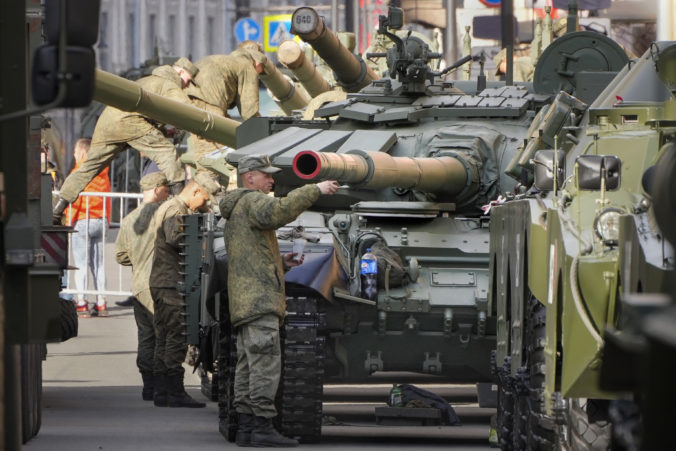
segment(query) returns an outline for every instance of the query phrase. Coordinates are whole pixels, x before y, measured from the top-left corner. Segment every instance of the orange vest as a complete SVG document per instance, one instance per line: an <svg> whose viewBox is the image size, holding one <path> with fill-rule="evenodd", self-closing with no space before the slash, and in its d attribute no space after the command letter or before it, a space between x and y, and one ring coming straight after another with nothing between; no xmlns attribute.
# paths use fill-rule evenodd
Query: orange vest
<svg viewBox="0 0 676 451"><path fill-rule="evenodd" d="M93 196L79 196L77 200L66 210L68 214L68 225L73 225L79 220L86 218L87 206L87 199L89 199L89 219L103 218L104 198L106 201L106 218L110 223L111 207L111 203L110 198L105 198ZM111 187L110 180L108 175L109 171L108 166L102 171L85 187L84 192L111 192ZM71 173L80 168L79 162L73 169Z"/></svg>

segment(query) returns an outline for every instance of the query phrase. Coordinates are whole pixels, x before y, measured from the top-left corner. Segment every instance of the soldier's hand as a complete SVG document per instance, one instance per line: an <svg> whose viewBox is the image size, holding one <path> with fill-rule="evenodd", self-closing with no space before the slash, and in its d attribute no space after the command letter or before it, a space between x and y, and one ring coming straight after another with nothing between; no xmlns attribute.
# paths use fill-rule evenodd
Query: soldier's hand
<svg viewBox="0 0 676 451"><path fill-rule="evenodd" d="M323 181L318 183L317 186L319 187L321 194L327 195L331 195L335 193L338 189L340 186L337 181L331 180L327 180L329 181Z"/></svg>
<svg viewBox="0 0 676 451"><path fill-rule="evenodd" d="M290 268L298 266L302 264L304 260L304 254L300 256L299 260L294 258L298 254L294 252L290 252L283 255L283 263L285 267L286 268Z"/></svg>

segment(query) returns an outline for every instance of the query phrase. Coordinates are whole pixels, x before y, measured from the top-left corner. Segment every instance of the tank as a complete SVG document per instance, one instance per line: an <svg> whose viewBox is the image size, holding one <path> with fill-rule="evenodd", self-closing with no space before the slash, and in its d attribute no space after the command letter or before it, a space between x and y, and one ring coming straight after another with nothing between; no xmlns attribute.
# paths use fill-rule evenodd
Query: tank
<svg viewBox="0 0 676 451"><path fill-rule="evenodd" d="M611 443L619 449L655 449L663 447L665 418L670 417L673 383L664 379L673 362L673 347L665 346L672 338L672 308L665 308L663 292L674 292L669 283L673 269L673 248L663 237L673 238L673 185L664 171L673 166L676 113L675 87L676 43L660 41L622 69L596 99L586 102L563 91L533 126L523 150L514 157L511 173L526 182L520 194L490 211L490 293L487 300L498 316L494 367L499 383L498 431L502 449L610 449ZM640 447L640 416L646 420L644 447ZM540 58L547 60L549 47ZM551 85L566 86L551 79Z"/></svg>
<svg viewBox="0 0 676 451"><path fill-rule="evenodd" d="M225 157L234 167L247 154L267 155L282 171L275 175L274 196L282 196L298 186L324 179L337 179L342 186L334 196L323 196L295 222L279 230L281 251L291 251L295 238L306 238L305 263L286 274L287 313L283 329L285 360L279 394L279 427L286 434L310 443L321 438L322 384L395 380L394 372L411 372L422 378L432 376L454 383L491 383L490 351L496 347L498 317L495 304L489 303L489 217L484 214L492 204L518 190L518 182L504 173L510 160L520 152L535 116L555 95L537 92L529 82L507 87L503 82L490 82L486 88L476 81L452 83L443 80L443 74L468 61L470 56L439 72L425 63L437 55L417 36L400 37L388 30L401 26L401 9L391 8L389 14L380 18L379 32L395 41L386 53L391 78L373 79L358 92L315 109L313 118L252 118L237 128L237 148ZM216 218L201 218L186 225L186 279L184 285L189 307L189 337L204 346L204 391L219 398L221 433L233 440L236 425L231 403L235 356L227 310L227 292L222 284L226 258ZM370 247L380 260L376 299L366 299L359 272L362 257ZM317 13L302 7L292 17L312 21ZM591 42L584 34L579 41L580 48L590 48ZM619 70L627 59L604 70ZM597 35L596 41L613 42Z"/></svg>

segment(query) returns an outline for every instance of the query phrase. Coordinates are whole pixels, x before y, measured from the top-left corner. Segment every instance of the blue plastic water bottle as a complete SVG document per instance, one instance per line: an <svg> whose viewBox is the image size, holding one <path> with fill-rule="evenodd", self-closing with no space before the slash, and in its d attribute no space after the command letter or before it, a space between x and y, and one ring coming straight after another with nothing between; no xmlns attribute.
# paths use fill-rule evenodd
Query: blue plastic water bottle
<svg viewBox="0 0 676 451"><path fill-rule="evenodd" d="M375 255L371 253L371 249L369 247L361 259L361 275L362 297L371 300L376 300L378 291L377 286L377 274L378 270L377 265L377 259Z"/></svg>

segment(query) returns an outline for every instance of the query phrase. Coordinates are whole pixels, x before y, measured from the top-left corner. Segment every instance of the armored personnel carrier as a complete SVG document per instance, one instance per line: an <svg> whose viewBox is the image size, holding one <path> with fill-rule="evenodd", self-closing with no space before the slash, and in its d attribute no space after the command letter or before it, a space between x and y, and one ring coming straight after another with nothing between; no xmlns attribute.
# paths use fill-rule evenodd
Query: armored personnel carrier
<svg viewBox="0 0 676 451"><path fill-rule="evenodd" d="M665 291L674 264L672 247L663 239L672 232L660 229L673 215L673 193L661 167L672 167L676 132L675 85L676 44L664 42L653 44L645 54L625 66L596 100L587 102L563 92L533 126L529 140L510 165L510 171L522 180L533 180L522 194L490 211L490 291L488 303L496 309L497 321L495 368L499 381L498 427L502 449L610 449L634 449L625 442L639 423L632 395L650 370L641 361L648 356L646 342L636 341L632 323L637 329L640 317L661 304L654 294ZM651 388L650 402L643 398L643 407L665 405ZM642 449L658 449L663 430L648 438L652 445ZM660 196L667 207L657 208L653 201ZM656 328L649 336L667 337ZM655 419L654 413L643 411L647 418ZM658 173L663 183L652 184ZM621 353L629 347L633 352Z"/></svg>
<svg viewBox="0 0 676 451"><path fill-rule="evenodd" d="M508 163L521 150L537 112L552 100L554 92L536 92L529 83L510 87L500 82L446 82L442 76L468 59L438 72L431 69L428 60L440 57L415 36L400 37L390 31L402 27L402 11L392 7L388 16L381 16L379 31L396 43L382 56L388 60L389 78L378 78L359 57L345 50L313 9L301 7L292 14L293 33L310 43L318 54L334 68L336 77L351 93L346 99L319 107L311 120L285 117L253 118L237 127L237 149L226 156L235 167L242 157L252 154L267 155L282 171L276 176L274 194L281 197L294 188L320 179L337 179L343 185L336 195L319 199L313 211L302 215L297 222L279 231L281 249L290 251L294 237L308 239L304 264L287 272L287 314L284 326L283 374L278 395L281 431L304 441L317 441L321 433L322 386L325 381L367 381L374 372L406 371L435 375L451 382L491 382L489 351L495 347L498 320L496 304L489 302L489 246L488 219L483 209L503 193L514 193L518 183L504 174ZM230 399L234 369L234 342L227 321L227 294L218 280L224 278L217 226L208 218L193 218L185 223L185 285L190 340L202 337L204 368L214 372L219 386L221 432L232 440L236 427ZM584 59L571 58L569 76L583 69L589 77L619 70L627 60L604 56L605 49L620 49L604 36L583 34L564 51L570 56L584 48ZM379 263L377 294L367 300L360 276L361 259L368 249L378 253ZM213 381L206 390L215 390Z"/></svg>

